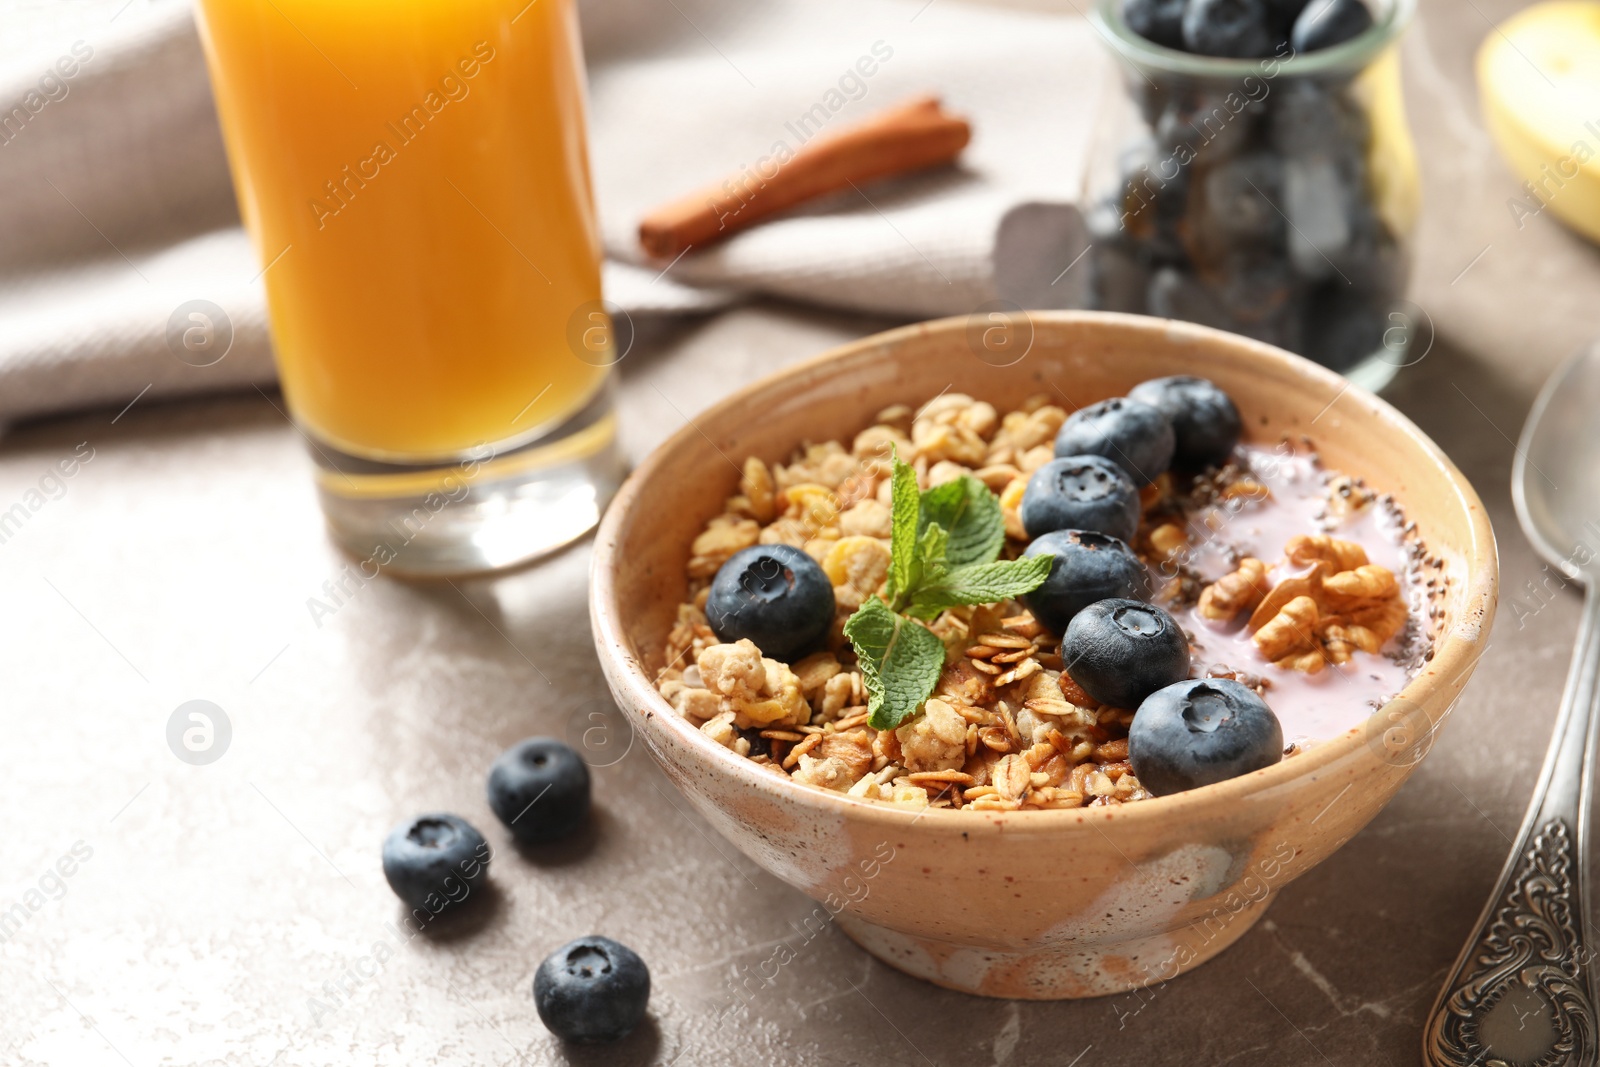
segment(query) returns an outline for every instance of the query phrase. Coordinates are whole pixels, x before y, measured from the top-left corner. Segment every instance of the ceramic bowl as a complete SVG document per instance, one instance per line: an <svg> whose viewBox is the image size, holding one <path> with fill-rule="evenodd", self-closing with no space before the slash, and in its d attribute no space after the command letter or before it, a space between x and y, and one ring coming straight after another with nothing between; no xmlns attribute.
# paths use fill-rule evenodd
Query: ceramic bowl
<svg viewBox="0 0 1600 1067"><path fill-rule="evenodd" d="M808 895L867 951L901 970L951 988L996 997L1050 999L1108 995L1167 980L1221 952L1253 925L1282 887L1324 859L1370 821L1411 773L1461 692L1485 644L1496 601L1497 561L1491 526L1469 483L1430 440L1385 402L1302 358L1231 334L1155 318L1083 312L1042 312L1010 321L939 320L872 336L784 370L717 402L654 452L625 483L601 525L594 555L590 611L599 655L617 701L663 770L712 826L763 868ZM1310 434L1326 462L1396 496L1451 579L1432 658L1398 697L1363 724L1268 769L1181 794L1115 807L1026 812L910 811L786 782L708 740L659 696L652 684L676 607L686 596L685 566L692 539L734 490L744 456L782 462L805 440L849 439L892 402L918 404L946 390L968 393L1006 411L1034 393L1060 393L1079 406L1125 392L1140 381L1177 372L1208 376L1233 396L1246 418L1246 440L1274 444L1287 435Z"/></svg>

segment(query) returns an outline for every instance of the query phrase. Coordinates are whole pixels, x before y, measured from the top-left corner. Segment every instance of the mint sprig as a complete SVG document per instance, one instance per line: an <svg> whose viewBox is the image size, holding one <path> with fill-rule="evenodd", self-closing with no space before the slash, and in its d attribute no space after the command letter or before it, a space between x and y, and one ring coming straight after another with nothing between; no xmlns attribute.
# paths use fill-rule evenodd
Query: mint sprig
<svg viewBox="0 0 1600 1067"><path fill-rule="evenodd" d="M848 619L843 632L856 650L869 697L869 724L876 729L894 729L919 712L937 684L945 662L945 644L919 620L932 620L949 607L994 603L1033 591L1048 577L1054 557L1042 555L1010 561L997 559L1005 541L1004 521L997 497L970 474L920 493L914 470L895 456L891 481L891 562L884 597L872 596Z"/></svg>

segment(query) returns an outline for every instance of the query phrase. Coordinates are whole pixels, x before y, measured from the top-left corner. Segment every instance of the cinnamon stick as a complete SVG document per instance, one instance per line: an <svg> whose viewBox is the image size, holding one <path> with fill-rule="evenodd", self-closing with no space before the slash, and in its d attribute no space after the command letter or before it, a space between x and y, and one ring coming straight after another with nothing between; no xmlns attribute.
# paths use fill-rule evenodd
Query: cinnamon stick
<svg viewBox="0 0 1600 1067"><path fill-rule="evenodd" d="M971 137L968 121L943 111L938 96L924 96L884 110L852 126L819 135L786 157L770 158L653 210L639 224L639 240L646 252L655 257L672 257L692 246L704 247L802 202L858 184L948 163L956 159Z"/></svg>

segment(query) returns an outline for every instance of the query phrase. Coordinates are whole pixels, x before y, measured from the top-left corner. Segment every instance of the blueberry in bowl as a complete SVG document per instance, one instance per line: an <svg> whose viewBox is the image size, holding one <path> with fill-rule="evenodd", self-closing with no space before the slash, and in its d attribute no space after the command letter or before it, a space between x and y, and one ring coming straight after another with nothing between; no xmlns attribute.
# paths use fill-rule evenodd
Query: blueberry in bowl
<svg viewBox="0 0 1600 1067"><path fill-rule="evenodd" d="M382 866L386 880L397 896L411 908L425 908L436 914L447 904L463 902L486 877L491 851L483 835L458 815L430 812L402 822L387 835L382 845Z"/></svg>
<svg viewBox="0 0 1600 1067"><path fill-rule="evenodd" d="M518 841L528 844L546 843L568 836L585 823L591 807L591 777L586 763L569 745L550 737L531 737L504 751L493 763L487 782L488 801L492 810Z"/></svg>
<svg viewBox="0 0 1600 1067"><path fill-rule="evenodd" d="M1232 454L1242 435L1242 418L1232 399L1211 381L1196 376L1169 376L1140 383L1129 392L1129 397L1159 409L1172 425L1175 437L1174 466L1187 470L1200 470L1225 463Z"/></svg>
<svg viewBox="0 0 1600 1067"><path fill-rule="evenodd" d="M1131 599L1113 598L1095 602L1077 613L1066 628L1060 651L1067 675L1100 704L1135 710L1152 692L1187 678L1190 670L1189 642L1175 619L1161 607Z"/></svg>
<svg viewBox="0 0 1600 1067"><path fill-rule="evenodd" d="M731 643L748 638L769 658L796 661L819 645L835 618L834 588L819 564L802 550L785 544L755 545L737 552L722 565L712 582L705 609L708 623L721 641Z"/></svg>
<svg viewBox="0 0 1600 1067"><path fill-rule="evenodd" d="M1096 455L1074 455L1055 459L1044 464L1031 476L1025 489L1020 509L1021 521L1028 536L1035 538L1054 531L1067 529L1097 532L1124 541L1131 541L1137 529L1140 515L1139 493L1130 477L1112 461Z"/></svg>
<svg viewBox="0 0 1600 1067"><path fill-rule="evenodd" d="M1057 457L1097 455L1116 463L1139 485L1148 484L1169 468L1175 446L1173 428L1160 411L1140 401L1120 397L1101 401L1072 413L1063 423L1056 437L1054 450Z"/></svg>
<svg viewBox="0 0 1600 1067"><path fill-rule="evenodd" d="M1190 679L1169 685L1148 696L1138 707L1128 737L1129 759L1142 784L1159 797L1220 782L1275 764L1282 759L1284 742L1280 722L1263 698L1253 690L1232 679Z"/></svg>
<svg viewBox="0 0 1600 1067"><path fill-rule="evenodd" d="M1073 617L1092 603L1113 598L1147 600L1151 591L1150 575L1145 565L1124 541L1104 534L1080 530L1059 530L1037 537L1024 552L1024 556L1053 555L1054 561L1049 575L1041 585L1024 597L1024 601L1036 619L1056 634L1064 633Z"/></svg>
<svg viewBox="0 0 1600 1067"><path fill-rule="evenodd" d="M547 1028L562 1040L578 1043L608 1042L621 1039L634 1030L645 1014L650 992L649 969L635 951L609 938L596 935L576 939L551 953L538 967L532 988L537 1012Z"/></svg>

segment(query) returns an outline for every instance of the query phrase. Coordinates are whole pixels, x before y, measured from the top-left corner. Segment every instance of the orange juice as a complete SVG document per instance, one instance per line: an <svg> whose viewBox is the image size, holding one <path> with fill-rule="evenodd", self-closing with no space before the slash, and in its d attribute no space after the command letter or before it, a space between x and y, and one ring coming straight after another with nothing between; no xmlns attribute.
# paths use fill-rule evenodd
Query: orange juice
<svg viewBox="0 0 1600 1067"><path fill-rule="evenodd" d="M584 129L583 73L571 0L200 0L200 23L242 215L262 261L279 373L294 417L311 435L353 456L404 463L446 459L479 447L536 436L582 408L603 385L606 359L576 355L568 334L597 321L601 250L592 206Z"/></svg>

